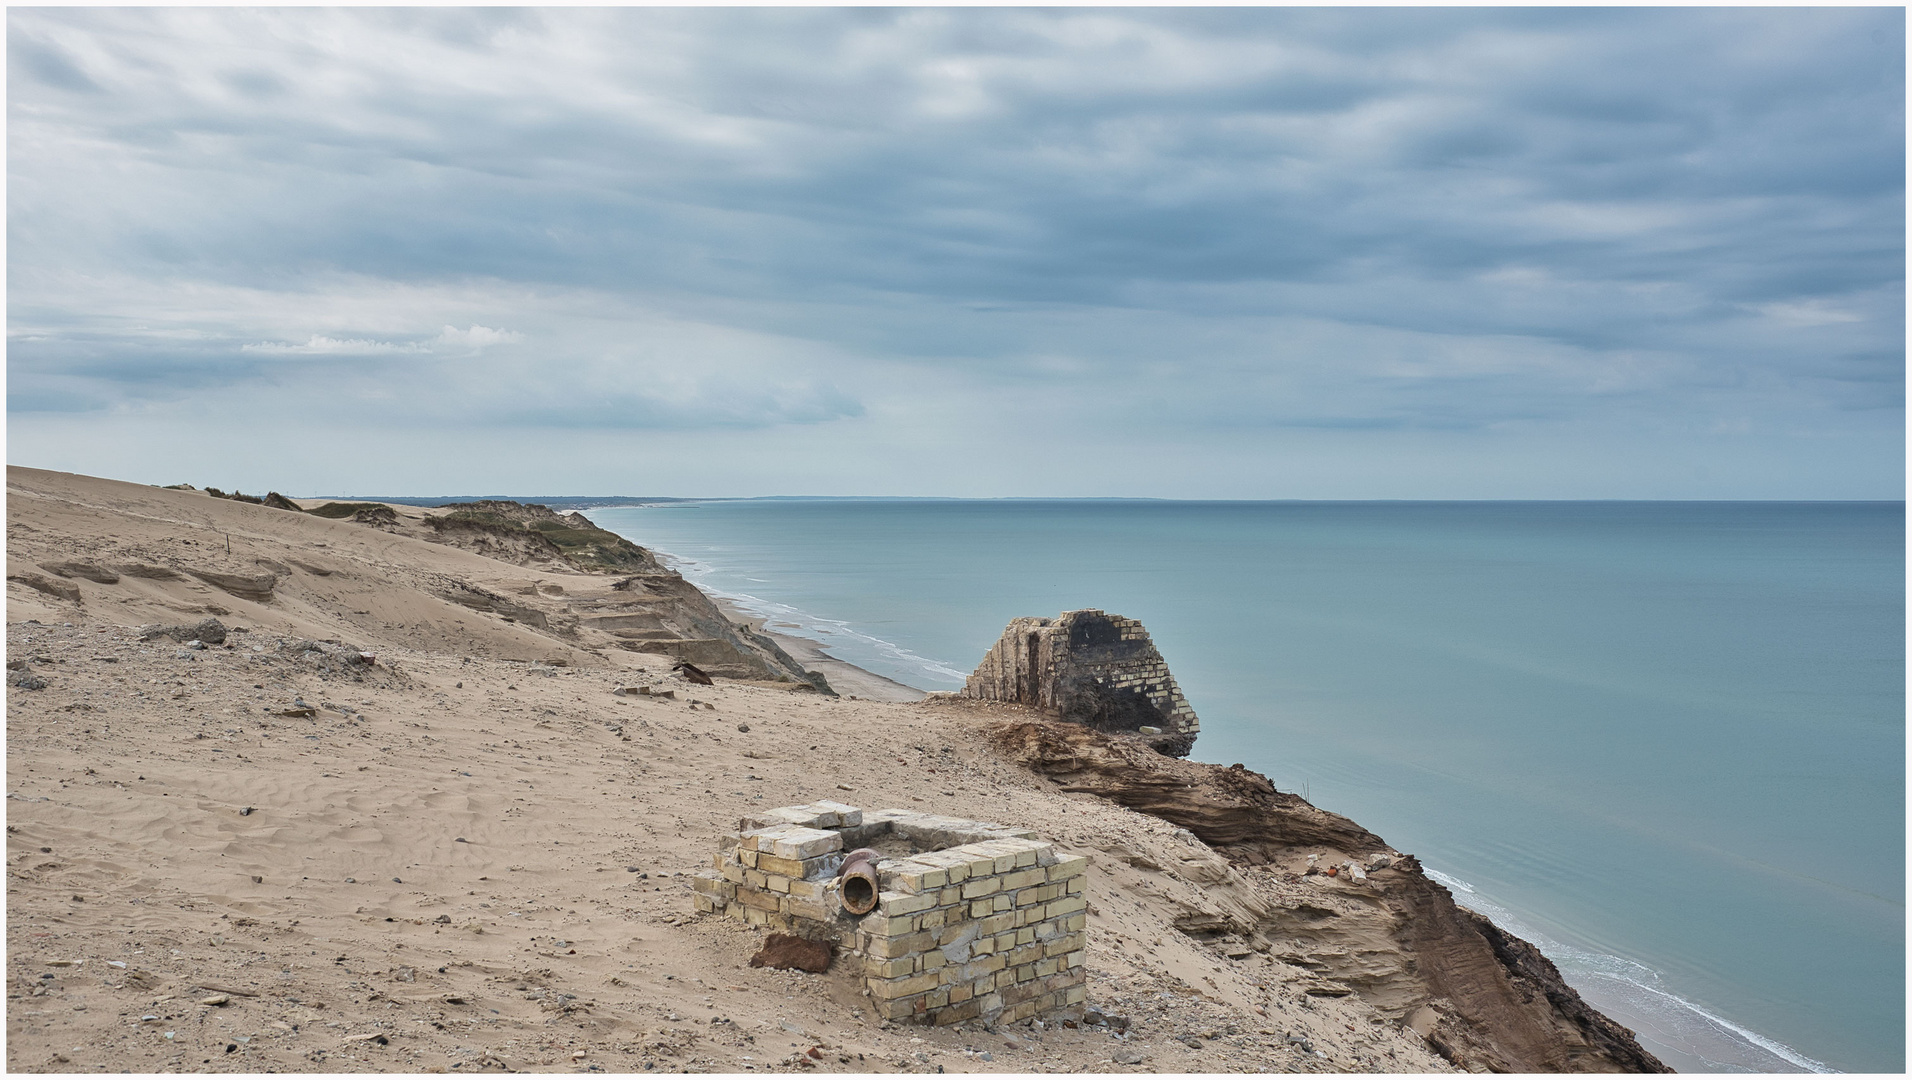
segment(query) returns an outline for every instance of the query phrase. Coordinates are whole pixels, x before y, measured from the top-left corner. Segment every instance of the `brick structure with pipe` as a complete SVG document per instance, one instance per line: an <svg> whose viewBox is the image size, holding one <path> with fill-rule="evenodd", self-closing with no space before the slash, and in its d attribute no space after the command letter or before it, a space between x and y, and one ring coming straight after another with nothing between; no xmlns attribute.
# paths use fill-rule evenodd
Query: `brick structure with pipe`
<svg viewBox="0 0 1912 1080"><path fill-rule="evenodd" d="M693 879L695 907L756 926L840 945L858 965L875 1013L887 1019L945 1025L972 1019L1001 1024L1031 1018L1080 1019L1086 997L1086 858L1061 851L1029 830L895 809L870 812L829 801L772 810L743 819L739 832L723 837L710 869ZM866 878L839 875L847 853L873 848L874 895L856 894Z"/></svg>

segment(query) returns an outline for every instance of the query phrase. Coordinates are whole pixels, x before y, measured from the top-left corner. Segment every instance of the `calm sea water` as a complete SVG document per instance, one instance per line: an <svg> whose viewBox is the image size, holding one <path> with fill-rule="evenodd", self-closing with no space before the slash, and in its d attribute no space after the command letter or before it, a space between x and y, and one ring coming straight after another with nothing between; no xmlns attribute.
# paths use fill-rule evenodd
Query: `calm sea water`
<svg viewBox="0 0 1912 1080"><path fill-rule="evenodd" d="M1540 945L1587 997L1637 1029L1651 1048L1681 1069L1902 1071L1905 1065L1904 504L1330 503L756 500L590 511L599 524L674 557L689 577L866 668L927 690L956 687L1011 618L1093 606L1143 620L1204 723L1194 758L1244 763L1417 854L1464 902Z"/></svg>

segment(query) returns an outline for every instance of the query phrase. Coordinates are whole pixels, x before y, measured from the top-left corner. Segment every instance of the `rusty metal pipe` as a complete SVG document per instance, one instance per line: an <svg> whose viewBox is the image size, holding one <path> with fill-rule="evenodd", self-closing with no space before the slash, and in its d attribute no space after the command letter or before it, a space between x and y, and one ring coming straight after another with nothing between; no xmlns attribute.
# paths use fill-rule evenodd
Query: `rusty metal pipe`
<svg viewBox="0 0 1912 1080"><path fill-rule="evenodd" d="M875 865L882 855L872 849L865 848L853 851L846 856L838 872L838 898L844 910L856 915L867 914L876 907L879 899L880 885Z"/></svg>

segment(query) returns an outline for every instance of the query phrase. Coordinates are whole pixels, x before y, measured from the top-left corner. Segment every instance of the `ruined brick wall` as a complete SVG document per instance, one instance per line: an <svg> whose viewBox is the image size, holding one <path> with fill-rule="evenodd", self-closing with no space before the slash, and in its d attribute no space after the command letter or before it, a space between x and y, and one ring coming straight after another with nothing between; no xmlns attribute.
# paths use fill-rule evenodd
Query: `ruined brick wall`
<svg viewBox="0 0 1912 1080"><path fill-rule="evenodd" d="M712 869L694 878L696 906L752 925L841 944L857 965L876 1014L888 1019L948 1025L970 1019L1004 1023L1034 1017L1080 1017L1086 997L1086 858L1066 854L1028 830L900 810L865 813L839 803L780 808L743 820L741 831L723 838ZM876 909L860 918L841 909L835 878L845 852L870 845L899 852L876 863L881 888Z"/></svg>
<svg viewBox="0 0 1912 1080"><path fill-rule="evenodd" d="M1088 609L1063 613L1055 619L1025 617L1013 620L967 681L959 696L1022 704L1105 732L1143 734L1156 749L1177 757L1189 754L1200 724L1142 624L1135 620Z"/></svg>

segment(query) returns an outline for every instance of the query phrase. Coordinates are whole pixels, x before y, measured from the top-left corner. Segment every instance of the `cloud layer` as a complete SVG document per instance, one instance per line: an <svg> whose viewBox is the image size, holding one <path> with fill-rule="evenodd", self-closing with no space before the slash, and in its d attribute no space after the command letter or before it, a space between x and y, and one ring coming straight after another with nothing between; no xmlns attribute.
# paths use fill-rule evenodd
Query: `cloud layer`
<svg viewBox="0 0 1912 1080"><path fill-rule="evenodd" d="M403 455L406 484L497 490L483 446L506 445L520 491L632 490L640 453L648 491L1263 496L1895 496L1903 489L1903 12L1890 9L1495 10L15 9L9 12L10 458L144 479L143 468L192 469L150 447L219 413L350 435L321 471L290 449L249 454L247 483L365 490ZM1110 452L1063 455L1037 474L1003 443L1043 439Z"/></svg>

